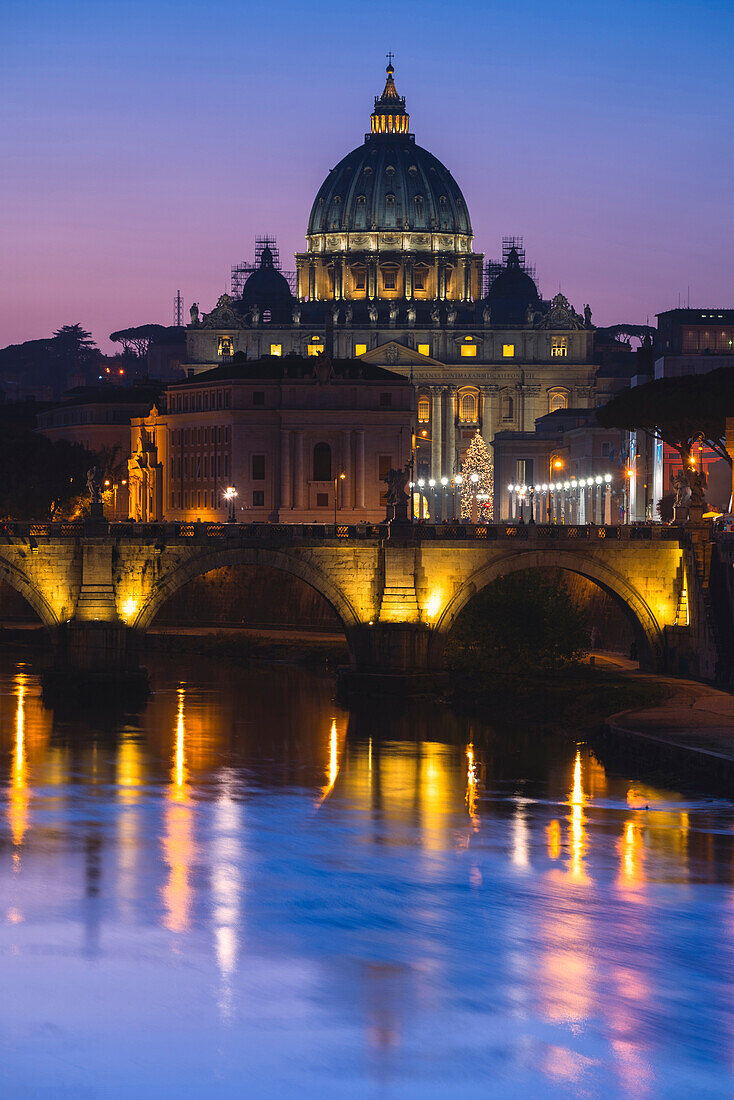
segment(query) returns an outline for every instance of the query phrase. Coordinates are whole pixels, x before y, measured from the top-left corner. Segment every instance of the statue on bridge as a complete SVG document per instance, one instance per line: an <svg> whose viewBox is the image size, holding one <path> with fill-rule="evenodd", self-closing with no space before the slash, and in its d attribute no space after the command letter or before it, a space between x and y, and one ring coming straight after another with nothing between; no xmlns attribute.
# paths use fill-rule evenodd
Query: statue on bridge
<svg viewBox="0 0 734 1100"><path fill-rule="evenodd" d="M672 523L677 526L691 521L700 523L706 506L705 495L707 480L705 472L693 469L687 470L683 468L676 475L673 481L675 492Z"/></svg>
<svg viewBox="0 0 734 1100"><path fill-rule="evenodd" d="M406 489L410 476L409 465L398 469L391 468L384 479L388 487L386 496L387 512L387 522L408 522L408 511L409 495Z"/></svg>
<svg viewBox="0 0 734 1100"><path fill-rule="evenodd" d="M102 491L100 483L97 476L98 472L96 466L89 469L87 473L87 487L92 505L100 505L102 502Z"/></svg>

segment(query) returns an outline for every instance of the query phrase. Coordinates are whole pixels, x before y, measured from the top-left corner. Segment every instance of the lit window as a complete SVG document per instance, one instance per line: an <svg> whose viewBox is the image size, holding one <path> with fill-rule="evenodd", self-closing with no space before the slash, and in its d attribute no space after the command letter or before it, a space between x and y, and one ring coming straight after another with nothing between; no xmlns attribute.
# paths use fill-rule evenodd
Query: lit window
<svg viewBox="0 0 734 1100"><path fill-rule="evenodd" d="M567 357L567 342L565 337L553 337L551 347L551 357Z"/></svg>
<svg viewBox="0 0 734 1100"><path fill-rule="evenodd" d="M463 344L461 347L461 357L476 357L477 349L476 345L472 344Z"/></svg>
<svg viewBox="0 0 734 1100"><path fill-rule="evenodd" d="M567 398L565 394L558 392L550 394L549 412L553 412L558 410L567 408Z"/></svg>
<svg viewBox="0 0 734 1100"><path fill-rule="evenodd" d="M356 290L364 290L366 286L366 269L363 267L357 267L353 269L354 286Z"/></svg>
<svg viewBox="0 0 734 1100"><path fill-rule="evenodd" d="M426 356L430 356L430 343L419 343L417 349L420 354Z"/></svg>
<svg viewBox="0 0 734 1100"><path fill-rule="evenodd" d="M324 345L321 343L310 343L307 348L307 352L308 356L313 356L320 355L324 349Z"/></svg>
<svg viewBox="0 0 734 1100"><path fill-rule="evenodd" d="M355 356L359 356L364 355L367 351L367 343L355 343Z"/></svg>
<svg viewBox="0 0 734 1100"><path fill-rule="evenodd" d="M233 353L232 337L224 336L219 338L218 343L218 353L220 357L231 357Z"/></svg>
<svg viewBox="0 0 734 1100"><path fill-rule="evenodd" d="M515 353L515 344L503 344L502 351L503 357L514 357Z"/></svg>
<svg viewBox="0 0 734 1100"><path fill-rule="evenodd" d="M460 413L462 422L474 422L476 419L476 403L475 396L471 394L464 394L461 399Z"/></svg>
<svg viewBox="0 0 734 1100"><path fill-rule="evenodd" d="M426 268L420 268L415 270L414 275L414 288L421 291L425 290L427 274Z"/></svg>
<svg viewBox="0 0 734 1100"><path fill-rule="evenodd" d="M282 356L282 345L279 343L271 343L270 348L270 354L273 356Z"/></svg>
<svg viewBox="0 0 734 1100"><path fill-rule="evenodd" d="M385 290L395 290L397 287L397 268L389 268L387 269L383 269L383 285Z"/></svg>
<svg viewBox="0 0 734 1100"><path fill-rule="evenodd" d="M421 423L427 423L430 418L430 403L428 397L423 396L419 398L418 405L418 421Z"/></svg>

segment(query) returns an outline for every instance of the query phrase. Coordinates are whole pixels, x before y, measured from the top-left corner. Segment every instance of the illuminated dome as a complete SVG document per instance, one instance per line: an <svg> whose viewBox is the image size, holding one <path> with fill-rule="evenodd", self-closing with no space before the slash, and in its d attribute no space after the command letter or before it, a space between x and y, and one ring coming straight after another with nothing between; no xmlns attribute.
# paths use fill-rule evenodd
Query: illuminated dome
<svg viewBox="0 0 734 1100"><path fill-rule="evenodd" d="M366 136L364 144L351 152L331 171L319 190L311 211L307 231L309 239L324 234L351 232L390 231L440 232L471 238L472 231L468 210L461 190L449 171L436 157L416 144L413 135L408 133L409 118L404 98L397 96L391 64L387 69L387 81L381 97L376 98L371 120L371 132ZM468 240L462 247L470 247Z"/></svg>

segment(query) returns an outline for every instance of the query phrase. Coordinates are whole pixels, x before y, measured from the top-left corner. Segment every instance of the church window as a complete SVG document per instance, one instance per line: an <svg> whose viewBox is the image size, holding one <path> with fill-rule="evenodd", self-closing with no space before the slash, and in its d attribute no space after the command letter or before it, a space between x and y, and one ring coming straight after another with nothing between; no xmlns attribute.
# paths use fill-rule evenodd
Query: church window
<svg viewBox="0 0 734 1100"><path fill-rule="evenodd" d="M282 345L279 343L271 343L270 348L270 355L273 356L280 357L282 354Z"/></svg>
<svg viewBox="0 0 734 1100"><path fill-rule="evenodd" d="M472 394L464 394L461 399L461 421L470 423L476 421L476 397Z"/></svg>
<svg viewBox="0 0 734 1100"><path fill-rule="evenodd" d="M205 392L204 397L204 411L208 411L209 407L209 394Z"/></svg>
<svg viewBox="0 0 734 1100"><path fill-rule="evenodd" d="M390 265L382 268L383 289L388 290L396 290L397 286L398 270L397 266Z"/></svg>
<svg viewBox="0 0 734 1100"><path fill-rule="evenodd" d="M218 390L217 395L217 408L220 409L222 408L222 392Z"/></svg>
<svg viewBox="0 0 734 1100"><path fill-rule="evenodd" d="M425 290L428 271L425 267L417 267L414 272L414 288L421 291Z"/></svg>
<svg viewBox="0 0 734 1100"><path fill-rule="evenodd" d="M307 347L307 352L308 356L316 356L322 354L324 350L324 345L320 342L312 342Z"/></svg>
<svg viewBox="0 0 734 1100"><path fill-rule="evenodd" d="M394 205L395 201L395 197L394 193L388 192L386 195L386 203L389 205Z"/></svg>
<svg viewBox="0 0 734 1100"><path fill-rule="evenodd" d="M204 480L208 480L208 456L204 454L203 461L203 476Z"/></svg>
<svg viewBox="0 0 734 1100"><path fill-rule="evenodd" d="M265 480L265 454L252 454L252 481L261 481Z"/></svg>
<svg viewBox="0 0 734 1100"><path fill-rule="evenodd" d="M225 391L224 398L224 402L225 408L229 408L230 406L230 391Z"/></svg>
<svg viewBox="0 0 734 1100"><path fill-rule="evenodd" d="M224 434L224 440L225 444L229 444L229 427L225 425ZM226 474L226 469L225 472Z"/></svg>
<svg viewBox="0 0 734 1100"><path fill-rule="evenodd" d="M367 343L356 343L354 351L355 356L359 356L364 355L367 351Z"/></svg>
<svg viewBox="0 0 734 1100"><path fill-rule="evenodd" d="M366 268L359 266L353 269L354 286L356 290L364 290L366 287Z"/></svg>
<svg viewBox="0 0 734 1100"><path fill-rule="evenodd" d="M429 422L430 416L430 403L428 397L423 396L418 399L418 419L419 423L425 423Z"/></svg>
<svg viewBox="0 0 734 1100"><path fill-rule="evenodd" d="M444 207L447 205L447 198L445 195L441 195L439 201L441 206Z"/></svg>
<svg viewBox="0 0 734 1100"><path fill-rule="evenodd" d="M515 344L502 344L502 356L505 358L509 358L514 357L515 353Z"/></svg>
<svg viewBox="0 0 734 1100"><path fill-rule="evenodd" d="M327 481L331 480L332 474L332 454L330 445L324 442L315 445L313 453L313 481Z"/></svg>
<svg viewBox="0 0 734 1100"><path fill-rule="evenodd" d="M254 490L252 497L253 503L253 507L264 507L264 490Z"/></svg>
<svg viewBox="0 0 734 1100"><path fill-rule="evenodd" d="M567 397L564 393L558 392L550 394L549 411L552 412L567 408Z"/></svg>
<svg viewBox="0 0 734 1100"><path fill-rule="evenodd" d="M430 343L419 343L417 349L420 354L426 356L430 356Z"/></svg>
<svg viewBox="0 0 734 1100"><path fill-rule="evenodd" d="M232 339L228 336L223 336L219 338L218 345L218 355L223 358L231 357L233 353Z"/></svg>
<svg viewBox="0 0 734 1100"><path fill-rule="evenodd" d="M366 203L366 196L362 194L357 196L357 203L358 205L362 205Z"/></svg>
<svg viewBox="0 0 734 1100"><path fill-rule="evenodd" d="M512 420L514 415L514 402L512 397L508 395L505 395L502 400L502 414L503 420Z"/></svg>
<svg viewBox="0 0 734 1100"><path fill-rule="evenodd" d="M551 348L551 357L567 357L567 341L565 337L552 337Z"/></svg>
<svg viewBox="0 0 734 1100"><path fill-rule="evenodd" d="M466 343L461 345L460 353L462 357L476 357L477 351L477 346L472 343Z"/></svg>

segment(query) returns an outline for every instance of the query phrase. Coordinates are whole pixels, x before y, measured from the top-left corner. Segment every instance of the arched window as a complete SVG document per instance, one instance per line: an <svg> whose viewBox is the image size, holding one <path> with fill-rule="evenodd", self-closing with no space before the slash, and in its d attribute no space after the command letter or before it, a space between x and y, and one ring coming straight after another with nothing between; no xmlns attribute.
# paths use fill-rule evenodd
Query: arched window
<svg viewBox="0 0 734 1100"><path fill-rule="evenodd" d="M330 445L324 442L315 445L313 453L313 481L330 481L332 477L332 454Z"/></svg>
<svg viewBox="0 0 734 1100"><path fill-rule="evenodd" d="M558 392L550 393L549 411L552 412L562 409L566 409L568 406L567 397L564 393Z"/></svg>
<svg viewBox="0 0 734 1100"><path fill-rule="evenodd" d="M502 400L503 420L512 420L514 415L514 405L513 398L509 395L505 395Z"/></svg>
<svg viewBox="0 0 734 1100"><path fill-rule="evenodd" d="M430 403L428 397L423 396L418 399L418 421L421 423L427 423L430 418Z"/></svg>
<svg viewBox="0 0 734 1100"><path fill-rule="evenodd" d="M474 394L465 394L461 397L460 416L462 421L467 422L474 422L476 419L476 400Z"/></svg>

